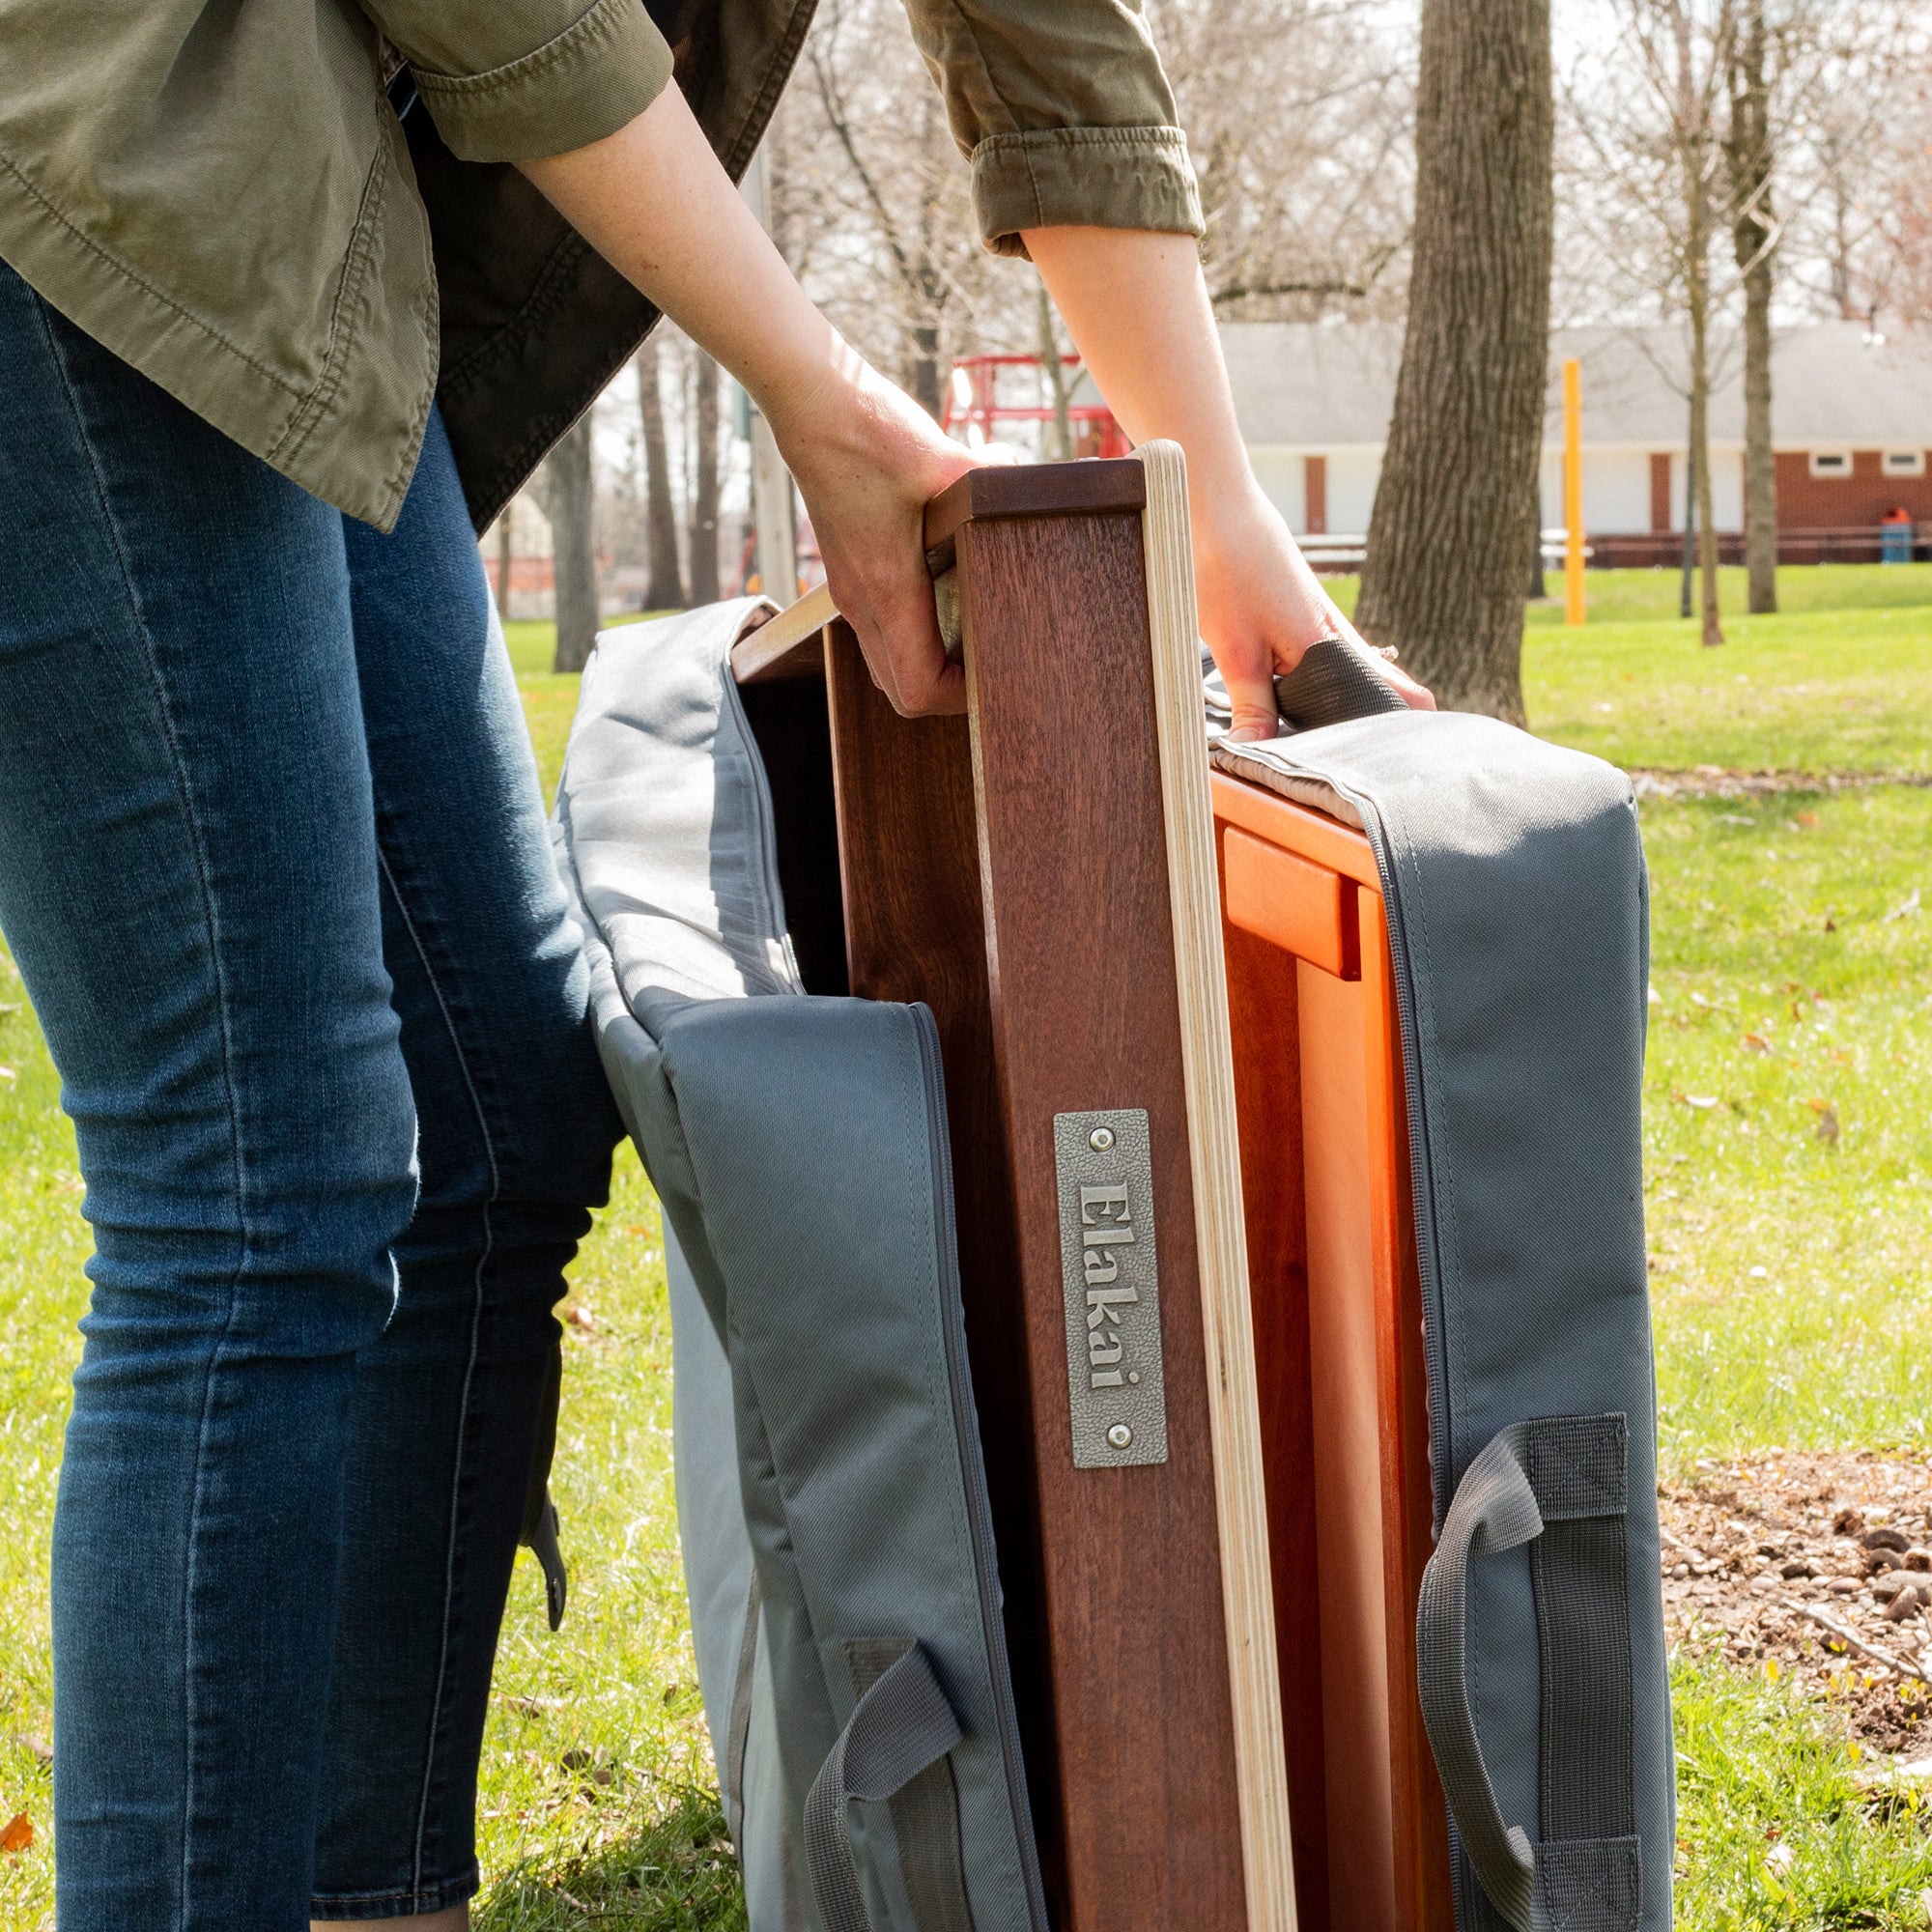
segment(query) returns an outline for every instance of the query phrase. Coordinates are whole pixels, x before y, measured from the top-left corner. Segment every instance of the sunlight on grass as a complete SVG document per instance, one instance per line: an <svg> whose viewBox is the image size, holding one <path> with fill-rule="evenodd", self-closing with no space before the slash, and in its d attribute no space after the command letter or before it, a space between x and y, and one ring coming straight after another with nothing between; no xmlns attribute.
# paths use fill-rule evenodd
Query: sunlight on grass
<svg viewBox="0 0 1932 1932"><path fill-rule="evenodd" d="M1672 1670L1679 1789L1677 1923L1699 1932L1772 1932L1772 1928L1923 1928L1929 1917L1922 1889L1932 1886L1932 1794L1910 1782L1889 1788L1869 1781L1878 1765L1861 1756L1830 1719L1779 1685L1679 1654Z"/></svg>
<svg viewBox="0 0 1932 1932"><path fill-rule="evenodd" d="M1665 1466L1748 1447L1853 1445L1932 1449L1932 790L1891 785L1744 800L1646 798L1640 812L1654 884L1654 986L1644 1124ZM744 1914L717 1795L687 1628L670 1472L668 1331L657 1208L629 1150L573 1272L556 1485L573 1592L563 1631L548 1633L534 1566L519 1559L482 1768L480 1932L736 1932ZM1783 572L1784 615L1727 621L1732 643L1706 653L1677 619L1671 573L1591 573L1592 625L1569 634L1548 609L1529 612L1525 670L1532 718L1547 734L1633 766L1932 773L1932 568ZM37 1842L0 1866L0 1928L51 1928L46 1547L90 1242L56 1079L11 965L0 965L0 1818L27 1811ZM1681 1790L1679 1923L1693 1932L1924 1926L1932 1864L1924 1798L1873 1797L1830 1713L1719 1663L1680 1657L1675 1668ZM507 626L547 797L554 791L578 680L551 673L552 626Z"/></svg>

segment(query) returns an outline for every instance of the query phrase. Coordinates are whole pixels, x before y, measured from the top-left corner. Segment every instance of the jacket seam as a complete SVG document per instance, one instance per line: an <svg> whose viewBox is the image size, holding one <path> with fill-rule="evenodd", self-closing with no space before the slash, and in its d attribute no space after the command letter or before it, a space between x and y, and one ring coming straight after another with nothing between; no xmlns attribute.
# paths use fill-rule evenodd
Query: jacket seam
<svg viewBox="0 0 1932 1932"><path fill-rule="evenodd" d="M302 404L270 446L266 459L272 463L279 457L291 461L298 456L336 399L355 345L354 331L343 327L347 310L361 295L373 250L373 235L386 198L388 151L386 141L379 140L360 201L331 311L323 371Z"/></svg>
<svg viewBox="0 0 1932 1932"><path fill-rule="evenodd" d="M817 0L796 0L784 35L773 52L763 85L744 117L743 125L724 163L735 182L748 166L796 66L796 59L815 14ZM752 128L758 130L747 141Z"/></svg>
<svg viewBox="0 0 1932 1932"><path fill-rule="evenodd" d="M411 65L417 88L427 96L462 100L520 88L537 80L561 62L578 56L584 45L616 29L619 14L636 0L593 0L591 7L547 43L509 62L471 75L453 75Z"/></svg>
<svg viewBox="0 0 1932 1932"><path fill-rule="evenodd" d="M985 136L975 146L974 158L989 152L1017 151L1028 155L1040 149L1107 146L1184 150L1184 135L1180 129L1157 123L1123 127L1072 126L1025 130L1009 130Z"/></svg>
<svg viewBox="0 0 1932 1932"><path fill-rule="evenodd" d="M0 164L62 229L107 268L191 327L299 405L304 393L201 317L172 298L73 221L51 196L11 155L0 149Z"/></svg>
<svg viewBox="0 0 1932 1932"><path fill-rule="evenodd" d="M551 314L567 294L567 278L590 247L573 228L560 239L546 261L528 297L508 324L491 333L467 355L442 373L438 385L440 393L459 397L479 366L497 359L506 347L521 342Z"/></svg>

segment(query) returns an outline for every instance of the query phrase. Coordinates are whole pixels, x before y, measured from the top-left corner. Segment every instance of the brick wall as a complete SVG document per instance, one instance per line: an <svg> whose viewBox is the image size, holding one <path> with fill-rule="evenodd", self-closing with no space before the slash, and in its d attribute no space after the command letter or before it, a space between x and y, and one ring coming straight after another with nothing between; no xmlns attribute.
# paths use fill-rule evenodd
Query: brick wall
<svg viewBox="0 0 1932 1932"><path fill-rule="evenodd" d="M1874 449L1853 452L1853 473L1847 477L1813 477L1804 452L1780 451L1776 456L1778 519L1780 530L1842 528L1875 525L1893 507L1905 507L1917 522L1932 522L1932 475L1886 477L1882 469L1882 453Z"/></svg>

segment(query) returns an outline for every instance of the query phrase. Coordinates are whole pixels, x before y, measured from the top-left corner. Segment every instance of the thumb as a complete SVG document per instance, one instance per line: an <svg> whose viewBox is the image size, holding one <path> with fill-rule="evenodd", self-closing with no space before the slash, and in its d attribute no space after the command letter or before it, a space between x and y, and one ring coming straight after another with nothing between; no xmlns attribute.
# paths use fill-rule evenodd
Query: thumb
<svg viewBox="0 0 1932 1932"><path fill-rule="evenodd" d="M1281 732L1272 676L1267 670L1258 672L1223 673L1231 701L1232 723L1227 736L1236 742L1256 742L1276 738Z"/></svg>

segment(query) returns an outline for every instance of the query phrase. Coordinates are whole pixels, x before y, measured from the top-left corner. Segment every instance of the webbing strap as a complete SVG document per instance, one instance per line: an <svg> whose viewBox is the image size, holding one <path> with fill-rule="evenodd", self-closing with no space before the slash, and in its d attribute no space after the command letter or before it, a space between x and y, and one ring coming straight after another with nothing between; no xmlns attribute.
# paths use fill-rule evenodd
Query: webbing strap
<svg viewBox="0 0 1932 1932"><path fill-rule="evenodd" d="M1453 1499L1422 1583L1417 1619L1418 1686L1426 1723L1463 1849L1494 1909L1520 1932L1634 1932L1639 1914L1639 1847L1635 1834L1634 1714L1625 1545L1625 1418L1614 1414L1532 1420L1502 1430L1469 1464ZM1540 1846L1503 1819L1482 1752L1467 1683L1468 1570L1476 1557L1529 1545L1539 1636L1541 1696Z"/></svg>
<svg viewBox="0 0 1932 1932"><path fill-rule="evenodd" d="M762 1600L761 1580L754 1565L751 1577L746 1617L734 1681L728 1722L725 1776L728 1787L724 1795L729 1830L742 1861L744 1856L745 1780Z"/></svg>
<svg viewBox="0 0 1932 1932"><path fill-rule="evenodd" d="M877 1802L893 1798L961 1741L963 1733L923 1650L914 1639L893 1639L900 1654L863 1693L811 1785L805 1806L804 1833L810 1881L826 1932L870 1932L870 1923L859 1884L849 1836L849 1805L853 1801Z"/></svg>
<svg viewBox="0 0 1932 1932"><path fill-rule="evenodd" d="M974 1932L967 1896L957 1788L950 1757L941 1756L912 1776L889 1802L902 1877L918 1932ZM855 1690L862 1697L906 1650L905 1638L849 1640L844 1647Z"/></svg>

